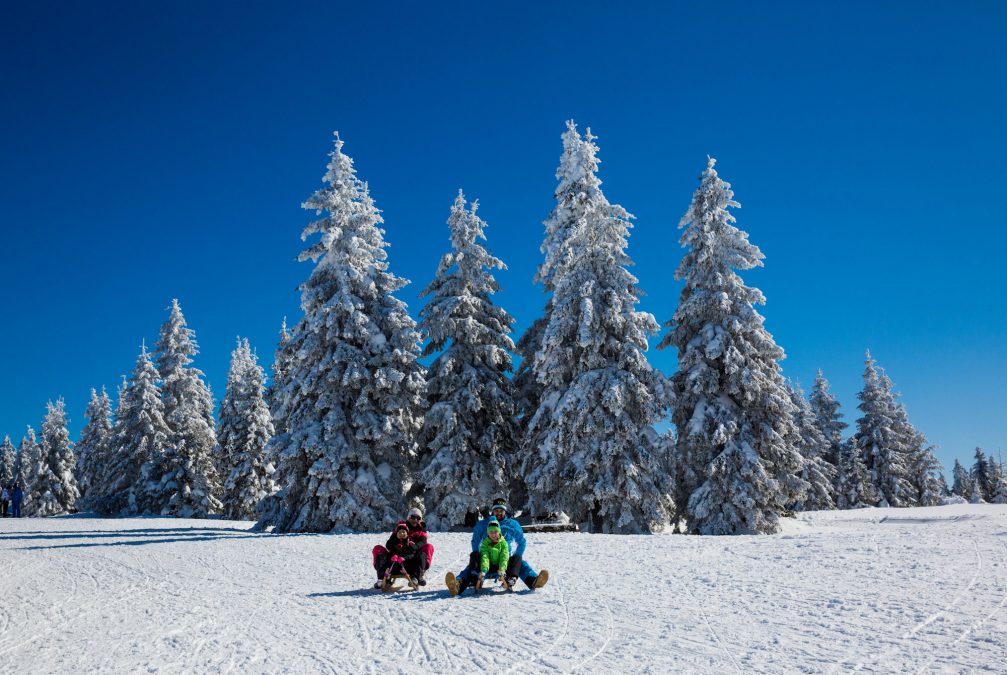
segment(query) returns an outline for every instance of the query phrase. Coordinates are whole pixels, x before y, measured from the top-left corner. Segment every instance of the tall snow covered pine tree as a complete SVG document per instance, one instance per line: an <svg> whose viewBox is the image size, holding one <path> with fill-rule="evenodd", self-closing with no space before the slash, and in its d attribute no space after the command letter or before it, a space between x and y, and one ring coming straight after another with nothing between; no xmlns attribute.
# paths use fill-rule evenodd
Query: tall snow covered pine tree
<svg viewBox="0 0 1007 675"><path fill-rule="evenodd" d="M434 279L422 294L431 298L420 314L419 330L429 339L423 357L440 352L427 372L427 410L420 439L420 467L414 488L423 495L427 524L433 529L447 530L451 525L474 525L478 515L494 496L505 495L510 491L510 474L520 470L515 463L517 435L513 386L506 374L511 370L514 345L509 335L514 321L503 309L493 304L491 297L499 288L491 270L507 268L502 261L491 255L478 241L485 240L485 223L477 214L477 201L468 208L460 190L449 216L451 251L442 257Z"/></svg>
<svg viewBox="0 0 1007 675"><path fill-rule="evenodd" d="M541 390L538 407L527 426L524 472L535 512L565 511L575 522L587 522L591 532L634 533L658 530L671 521L671 487L662 458L662 446L653 426L662 418L669 404L667 380L647 361L648 338L660 329L653 315L635 309L642 294L628 268L633 264L627 253L631 215L621 206L609 203L600 186L596 143L589 130L579 142L568 136L577 132L571 122L564 138L564 153L559 172L558 206L546 224L545 258L538 276L552 293L550 310L530 367ZM580 190L567 201L569 185Z"/></svg>
<svg viewBox="0 0 1007 675"><path fill-rule="evenodd" d="M260 529L271 525L281 532L375 531L389 528L402 516L408 463L414 458L424 402L424 372L418 361L420 335L404 303L391 295L409 282L389 273L381 214L372 201L367 185L357 177L351 159L342 152L343 141L337 136L322 188L302 206L326 215L303 229L302 240L320 234L320 239L301 253L299 259L316 263L311 275L301 287L303 317L291 335L288 378L297 385L274 393L274 413L284 427L269 444L279 456L278 479L282 490L264 503Z"/></svg>
<svg viewBox="0 0 1007 675"><path fill-rule="evenodd" d="M808 484L800 478L803 460L789 439L795 438L794 408L778 365L785 355L764 326L764 319L754 308L766 300L758 289L746 287L736 271L762 266L763 254L734 223L729 207L738 207L729 184L719 178L711 157L689 208L680 223L682 246L688 249L674 276L685 281L677 310L667 325L670 329L659 346L673 346L678 350L679 369L671 379L676 400L672 415L678 436L676 459L676 499L692 533L711 534L775 533L780 529L779 519L786 506L801 500Z"/></svg>

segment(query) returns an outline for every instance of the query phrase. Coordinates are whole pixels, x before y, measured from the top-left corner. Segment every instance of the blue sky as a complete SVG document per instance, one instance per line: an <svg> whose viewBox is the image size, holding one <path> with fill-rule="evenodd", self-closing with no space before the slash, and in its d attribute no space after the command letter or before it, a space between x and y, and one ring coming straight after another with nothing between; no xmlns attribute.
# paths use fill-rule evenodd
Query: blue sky
<svg viewBox="0 0 1007 675"><path fill-rule="evenodd" d="M629 251L646 297L642 306L664 323L677 305L678 225L709 152L742 204L737 221L766 255L765 267L743 276L767 295L766 325L786 351L785 372L809 388L818 367L830 379L851 424L867 347L902 391L912 420L938 445L943 462L969 458L976 444L995 451L1005 444L1004 274L1003 270L1007 79L1007 11L1002 3L733 3L290 3L38 3L9 5L0 32L4 68L0 168L0 224L3 234L0 298L0 433L19 441L27 424L39 425L47 399L65 396L76 436L91 387L114 386L132 366L142 340L152 343L176 296L203 349L197 361L220 398L235 337L248 337L268 367L281 318L299 316L297 287L311 267L294 261L309 214L298 207L319 185L336 128L384 214L393 270L414 282L400 294L416 316L421 292L447 245L446 217L458 187L480 201L491 250L508 264L497 300L516 317L519 334L540 311L545 297L533 281L566 118L598 135L605 194L637 216ZM653 363L671 373L675 355L652 351Z"/></svg>

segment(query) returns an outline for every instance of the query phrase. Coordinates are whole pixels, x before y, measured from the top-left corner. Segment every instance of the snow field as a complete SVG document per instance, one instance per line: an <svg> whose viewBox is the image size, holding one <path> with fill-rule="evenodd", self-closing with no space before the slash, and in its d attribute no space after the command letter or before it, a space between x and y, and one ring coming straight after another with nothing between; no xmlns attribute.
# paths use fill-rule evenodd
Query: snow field
<svg viewBox="0 0 1007 675"><path fill-rule="evenodd" d="M1007 658L1007 506L957 505L914 509L872 509L801 514L781 535L742 537L629 536L573 534L530 534L526 559L535 567L550 569L550 584L539 591L450 598L443 586L443 573L460 569L468 554L467 534L433 534L436 555L428 586L417 592L386 594L371 590L370 549L387 535L266 535L249 532L250 523L171 519L93 519L80 517L0 520L0 670L31 673L128 672L338 673L439 672L924 672L1003 671Z"/></svg>

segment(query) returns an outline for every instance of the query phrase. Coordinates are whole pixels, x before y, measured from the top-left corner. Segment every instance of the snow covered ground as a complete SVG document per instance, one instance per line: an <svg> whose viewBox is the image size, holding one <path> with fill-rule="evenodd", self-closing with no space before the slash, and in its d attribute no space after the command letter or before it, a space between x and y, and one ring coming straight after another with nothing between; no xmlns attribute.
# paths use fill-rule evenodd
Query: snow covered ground
<svg viewBox="0 0 1007 675"><path fill-rule="evenodd" d="M263 535L247 532L250 523L159 519L104 520L79 518L0 520L0 671L34 673L142 672L496 672L942 672L1007 671L1007 506L957 505L931 508L822 512L789 521L784 535L752 537L612 536L577 534L529 534L528 561L553 575L548 586L535 592L450 598L442 585L445 570L458 570L467 554L467 535L433 535L436 552L431 584L415 593L384 594L371 590L370 550L384 535Z"/></svg>

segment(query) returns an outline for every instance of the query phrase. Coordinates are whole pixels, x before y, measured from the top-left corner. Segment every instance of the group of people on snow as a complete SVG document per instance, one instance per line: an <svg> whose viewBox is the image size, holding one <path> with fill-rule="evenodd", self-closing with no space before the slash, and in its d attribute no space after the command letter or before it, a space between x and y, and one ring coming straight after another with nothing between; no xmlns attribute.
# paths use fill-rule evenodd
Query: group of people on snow
<svg viewBox="0 0 1007 675"><path fill-rule="evenodd" d="M489 510L491 514L477 523L473 530L468 565L456 575L451 572L446 573L445 584L452 595L458 595L471 586L478 587L487 576L497 576L510 590L521 579L531 591L544 586L550 576L547 570L536 572L524 558L526 543L522 527L510 513L505 499L495 499ZM375 546L372 552L373 565L378 578L374 588L385 588L389 578L396 575L406 575L413 587L427 584L426 574L432 564L434 549L429 542L421 510L413 507L405 520L399 522L384 546Z"/></svg>
<svg viewBox="0 0 1007 675"><path fill-rule="evenodd" d="M21 517L21 508L24 496L19 482L6 486L2 486L2 490L0 490L0 516L5 517Z"/></svg>

